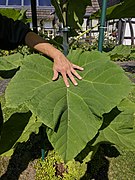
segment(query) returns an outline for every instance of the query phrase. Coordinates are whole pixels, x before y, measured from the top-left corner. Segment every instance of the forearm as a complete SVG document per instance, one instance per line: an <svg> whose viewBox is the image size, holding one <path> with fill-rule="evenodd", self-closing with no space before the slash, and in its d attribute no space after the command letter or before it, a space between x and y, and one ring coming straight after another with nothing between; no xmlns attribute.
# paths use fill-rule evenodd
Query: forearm
<svg viewBox="0 0 135 180"><path fill-rule="evenodd" d="M63 56L63 55L59 50L54 47L41 37L35 33L33 32L28 32L25 38L25 41L26 45L27 45L32 48L52 58L53 60L59 57Z"/></svg>

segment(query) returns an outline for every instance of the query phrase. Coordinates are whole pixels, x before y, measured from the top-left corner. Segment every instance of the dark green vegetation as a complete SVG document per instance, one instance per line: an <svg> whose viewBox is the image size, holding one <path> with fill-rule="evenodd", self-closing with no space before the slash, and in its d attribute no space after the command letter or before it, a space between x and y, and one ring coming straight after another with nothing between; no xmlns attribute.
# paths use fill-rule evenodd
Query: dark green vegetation
<svg viewBox="0 0 135 180"><path fill-rule="evenodd" d="M134 9L135 5L135 1L133 0L124 0L120 3L115 5L108 8L107 7L107 11L106 16L107 20L113 19L128 18L133 18L135 17L135 13ZM91 18L99 18L101 14L101 11L98 11L92 15Z"/></svg>

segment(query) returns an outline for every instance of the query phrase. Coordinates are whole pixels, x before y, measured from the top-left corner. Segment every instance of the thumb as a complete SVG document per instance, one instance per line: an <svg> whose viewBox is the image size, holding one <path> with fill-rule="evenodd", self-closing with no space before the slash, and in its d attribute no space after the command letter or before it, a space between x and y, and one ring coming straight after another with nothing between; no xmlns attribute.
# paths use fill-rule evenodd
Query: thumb
<svg viewBox="0 0 135 180"><path fill-rule="evenodd" d="M53 81L57 79L58 77L58 73L55 69L54 71L53 78L52 79Z"/></svg>

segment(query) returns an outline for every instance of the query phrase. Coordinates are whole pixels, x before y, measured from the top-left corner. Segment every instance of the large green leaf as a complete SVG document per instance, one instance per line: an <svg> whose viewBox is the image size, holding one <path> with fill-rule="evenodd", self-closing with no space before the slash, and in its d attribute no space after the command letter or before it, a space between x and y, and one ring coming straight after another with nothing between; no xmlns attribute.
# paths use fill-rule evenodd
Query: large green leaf
<svg viewBox="0 0 135 180"><path fill-rule="evenodd" d="M118 107L121 112L105 129L100 130L100 132L99 136L96 141L95 144L99 142L109 142L116 145L117 147L121 148L121 147L129 150L133 150L134 152L135 146L135 103L132 102L127 99L124 99L120 104Z"/></svg>
<svg viewBox="0 0 135 180"><path fill-rule="evenodd" d="M83 18L85 14L86 10L86 7L90 5L91 5L91 1L89 0L69 0L65 1L61 0L51 0L52 4L55 8L56 13L59 18L60 22L63 22L72 29L76 29L80 28L83 22ZM66 2L67 3L67 7L66 11L67 15L66 14L67 18L67 22L64 22L64 18L62 14L64 10L63 11L63 6Z"/></svg>
<svg viewBox="0 0 135 180"><path fill-rule="evenodd" d="M3 125L0 141L0 154L2 154L7 151L11 149L14 145L20 136L28 122L31 115L31 113L27 113L21 114L15 113L17 114L12 115L9 120L5 123Z"/></svg>
<svg viewBox="0 0 135 180"><path fill-rule="evenodd" d="M116 5L112 6L108 8L107 7L106 17L108 20L111 19L129 18L134 18L135 16L135 10L134 12L135 6L135 1L133 0L124 0L123 2ZM93 14L92 14L91 18L99 18L101 15L101 10L99 10L99 11Z"/></svg>
<svg viewBox="0 0 135 180"><path fill-rule="evenodd" d="M17 143L18 142L23 142L28 140L30 135L32 132L37 133L39 132L39 127L40 127L42 123L41 124L40 120L33 116L32 117L30 112L26 112L28 113L18 113L14 114L10 117L8 121L7 121L3 124L3 128L1 133L0 144L0 154L2 154L8 151L13 148Z"/></svg>
<svg viewBox="0 0 135 180"><path fill-rule="evenodd" d="M133 0L124 0L124 2L119 4L118 6L113 9L111 13L108 13L107 19L111 19L124 18L134 18L135 16L135 10L134 12L135 6L135 1Z"/></svg>
<svg viewBox="0 0 135 180"><path fill-rule="evenodd" d="M2 8L1 7L0 12L3 16L7 16L8 18L12 18L13 20L17 20L19 18L20 14L20 10L16 10L11 8L9 9L10 8L6 9L8 8Z"/></svg>
<svg viewBox="0 0 135 180"><path fill-rule="evenodd" d="M86 12L86 7L91 5L91 1L89 0L69 0L68 9L67 15L67 19L68 23L67 21L68 26L74 29L75 28L76 28L80 27L83 23L83 19Z"/></svg>
<svg viewBox="0 0 135 180"><path fill-rule="evenodd" d="M16 113L27 113L29 110L24 103L23 105L16 107L18 108L10 108L12 107L8 108L5 104L5 100L4 95L3 96L2 95L0 99L2 112L3 120L4 123L9 120L12 115Z"/></svg>
<svg viewBox="0 0 135 180"><path fill-rule="evenodd" d="M0 8L0 12L3 16L7 16L8 18L12 18L14 20L20 20L24 22L25 23L31 22L31 20L26 17L26 11L28 10L24 9L20 10L11 8Z"/></svg>
<svg viewBox="0 0 135 180"><path fill-rule="evenodd" d="M111 51L108 52L108 53L111 58L111 60L118 60L118 59L122 60L124 57L125 59L129 57L131 53L131 47L130 46L122 45L118 45L120 46L115 46L115 48Z"/></svg>
<svg viewBox="0 0 135 180"><path fill-rule="evenodd" d="M19 53L17 53L12 55L0 57L0 71L5 71L9 70L16 69L22 64L23 55Z"/></svg>
<svg viewBox="0 0 135 180"><path fill-rule="evenodd" d="M97 121L93 114L90 110L88 106L82 98L75 94L71 92L69 92L67 98L70 105L66 107L62 115L61 116L60 124L58 129L57 131L57 127L54 132L50 128L47 133L50 141L54 147L57 152L59 152L59 153L66 162L74 158L86 145L95 135L97 131L100 126L100 122ZM60 106L60 102L58 105Z"/></svg>
<svg viewBox="0 0 135 180"><path fill-rule="evenodd" d="M131 47L129 46L124 45L121 45L117 46L111 51L107 53L111 56L117 55L116 54L120 56L124 55L122 56L126 57L129 56L131 52Z"/></svg>
<svg viewBox="0 0 135 180"><path fill-rule="evenodd" d="M65 161L67 161L75 157L97 133L101 123L95 116L102 117L102 114L109 112L113 108L125 97L127 96L132 87L131 83L120 67L114 63L110 61L105 53L101 53L97 51L85 52L78 50L70 52L69 59L80 66L84 67L84 71L81 74L84 80L78 81L79 84L77 88L71 84L70 88L66 88L61 78L55 82L52 81L52 62L40 55L31 55L26 58L20 70L11 81L7 88L5 96L6 98L6 106L14 108L22 104L26 104L30 111L36 116L40 118L45 125L52 129L48 133L49 138L55 149L61 154Z"/></svg>

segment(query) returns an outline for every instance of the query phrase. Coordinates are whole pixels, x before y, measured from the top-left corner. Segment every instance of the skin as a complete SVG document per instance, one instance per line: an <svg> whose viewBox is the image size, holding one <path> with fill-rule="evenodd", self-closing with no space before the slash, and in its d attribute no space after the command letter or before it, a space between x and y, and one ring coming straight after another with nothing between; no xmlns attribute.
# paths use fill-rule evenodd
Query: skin
<svg viewBox="0 0 135 180"><path fill-rule="evenodd" d="M72 82L75 86L78 85L77 80L76 82L75 77L80 80L83 78L75 71L78 70L82 71L84 69L81 67L71 63L64 55L63 53L54 47L46 41L41 37L35 33L33 32L28 32L25 38L25 42L29 47L33 48L38 51L48 56L53 59L54 64L53 65L53 70L54 74L52 80L57 80L60 72L63 78L64 84L65 82L66 87L68 87L70 86L68 80L68 76Z"/></svg>

